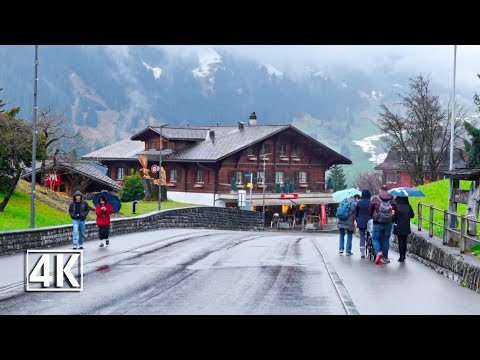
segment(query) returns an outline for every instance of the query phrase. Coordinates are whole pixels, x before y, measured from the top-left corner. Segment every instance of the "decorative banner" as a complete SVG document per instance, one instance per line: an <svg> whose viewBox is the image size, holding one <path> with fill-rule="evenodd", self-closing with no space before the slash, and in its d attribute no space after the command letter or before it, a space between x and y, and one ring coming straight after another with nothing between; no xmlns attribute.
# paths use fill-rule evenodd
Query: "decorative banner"
<svg viewBox="0 0 480 360"><path fill-rule="evenodd" d="M46 176L46 185L47 187L54 186L60 186L61 184L61 175L56 173L47 173Z"/></svg>

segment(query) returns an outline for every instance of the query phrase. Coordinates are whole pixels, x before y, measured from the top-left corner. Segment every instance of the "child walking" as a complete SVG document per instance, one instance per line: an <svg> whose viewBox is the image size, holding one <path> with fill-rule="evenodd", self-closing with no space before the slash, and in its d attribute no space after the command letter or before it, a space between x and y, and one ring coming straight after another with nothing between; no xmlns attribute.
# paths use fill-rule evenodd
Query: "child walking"
<svg viewBox="0 0 480 360"><path fill-rule="evenodd" d="M113 207L109 204L104 196L100 196L99 204L96 208L96 213L97 217L96 222L98 226L99 230L100 247L104 247L103 239L104 240L107 247L109 244L109 234L110 220L110 216L113 212Z"/></svg>

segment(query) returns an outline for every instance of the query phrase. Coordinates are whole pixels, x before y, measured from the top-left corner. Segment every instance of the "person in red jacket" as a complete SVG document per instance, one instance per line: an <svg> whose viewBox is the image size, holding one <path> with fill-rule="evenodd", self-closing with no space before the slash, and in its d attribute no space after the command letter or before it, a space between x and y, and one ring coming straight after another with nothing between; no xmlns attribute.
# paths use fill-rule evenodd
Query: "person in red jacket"
<svg viewBox="0 0 480 360"><path fill-rule="evenodd" d="M109 234L110 220L110 216L113 212L113 207L109 204L104 196L100 196L99 204L96 208L96 213L97 217L96 222L98 226L99 230L99 234L100 242L99 247L103 247L104 245L103 241L104 239L107 247L109 244Z"/></svg>

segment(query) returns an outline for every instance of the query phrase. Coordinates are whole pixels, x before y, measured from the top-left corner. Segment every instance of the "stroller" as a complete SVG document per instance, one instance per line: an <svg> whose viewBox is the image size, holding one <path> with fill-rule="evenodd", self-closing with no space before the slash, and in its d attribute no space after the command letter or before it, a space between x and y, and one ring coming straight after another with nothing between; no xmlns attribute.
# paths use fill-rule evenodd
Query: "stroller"
<svg viewBox="0 0 480 360"><path fill-rule="evenodd" d="M372 237L373 235L373 221L371 218L367 223L367 227L365 244L366 248L366 258L370 260L370 261L374 261L376 256L374 249Z"/></svg>

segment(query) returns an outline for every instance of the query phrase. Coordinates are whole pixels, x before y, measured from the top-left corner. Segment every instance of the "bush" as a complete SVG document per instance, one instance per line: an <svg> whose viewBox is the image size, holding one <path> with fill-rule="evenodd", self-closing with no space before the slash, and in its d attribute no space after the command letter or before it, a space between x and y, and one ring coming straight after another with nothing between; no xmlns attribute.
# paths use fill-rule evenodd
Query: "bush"
<svg viewBox="0 0 480 360"><path fill-rule="evenodd" d="M140 173L132 170L132 174L125 177L124 182L123 188L120 194L120 198L122 202L128 202L136 200L144 200L144 190Z"/></svg>

